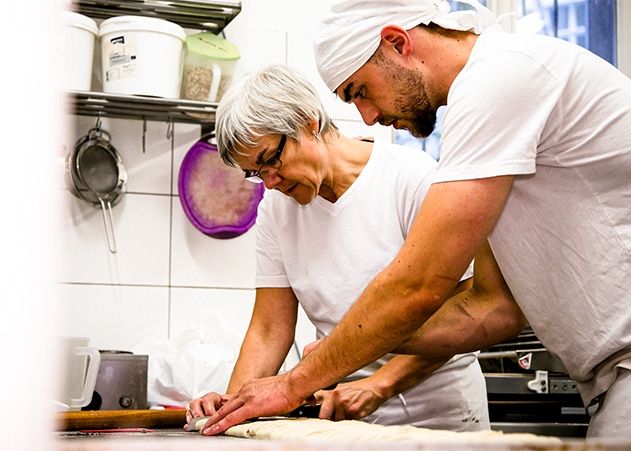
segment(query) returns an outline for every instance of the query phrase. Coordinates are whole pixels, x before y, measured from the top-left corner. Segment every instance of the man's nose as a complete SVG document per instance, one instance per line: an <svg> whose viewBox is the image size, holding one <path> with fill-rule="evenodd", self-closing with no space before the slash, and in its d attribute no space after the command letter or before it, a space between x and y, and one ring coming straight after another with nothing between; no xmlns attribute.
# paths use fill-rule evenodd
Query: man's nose
<svg viewBox="0 0 631 451"><path fill-rule="evenodd" d="M353 101L361 116L363 121L369 126L375 124L378 120L380 116L379 110L375 107L362 99L358 99Z"/></svg>

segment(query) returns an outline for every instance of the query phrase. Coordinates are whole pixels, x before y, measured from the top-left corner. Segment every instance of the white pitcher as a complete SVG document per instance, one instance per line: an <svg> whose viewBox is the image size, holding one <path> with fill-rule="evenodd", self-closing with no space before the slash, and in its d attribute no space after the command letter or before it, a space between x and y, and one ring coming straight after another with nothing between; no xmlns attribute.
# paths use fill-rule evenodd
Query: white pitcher
<svg viewBox="0 0 631 451"><path fill-rule="evenodd" d="M54 401L71 410L79 410L91 402L101 361L100 353L98 349L88 346L89 339L84 337L62 337L58 340L60 364L60 374L61 378L58 385L58 391Z"/></svg>

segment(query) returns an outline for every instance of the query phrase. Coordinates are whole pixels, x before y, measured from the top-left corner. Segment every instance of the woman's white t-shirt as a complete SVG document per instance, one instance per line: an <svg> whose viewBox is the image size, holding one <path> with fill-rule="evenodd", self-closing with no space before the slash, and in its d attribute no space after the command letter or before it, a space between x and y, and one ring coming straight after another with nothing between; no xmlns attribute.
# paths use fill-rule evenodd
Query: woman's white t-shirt
<svg viewBox="0 0 631 451"><path fill-rule="evenodd" d="M334 204L319 196L307 205L301 205L278 191L267 191L259 207L256 231L257 287L291 287L307 315L316 328L318 338L328 335L368 284L395 256L405 240L431 182L437 163L423 151L392 144L375 143L369 160L357 179ZM476 430L489 428L484 379L474 354L463 354L455 357L427 380L404 393L405 403L397 397L391 399L365 420L386 424L413 424L418 426L456 430ZM354 373L349 379L369 376L391 357L390 355ZM464 278L472 276L470 269Z"/></svg>

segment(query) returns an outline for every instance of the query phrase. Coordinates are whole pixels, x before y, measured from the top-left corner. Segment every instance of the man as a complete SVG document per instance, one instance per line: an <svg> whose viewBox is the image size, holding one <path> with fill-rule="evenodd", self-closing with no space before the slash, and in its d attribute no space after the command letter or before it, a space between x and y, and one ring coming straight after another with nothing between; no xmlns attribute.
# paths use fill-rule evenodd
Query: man
<svg viewBox="0 0 631 451"><path fill-rule="evenodd" d="M213 419L215 432L257 414L283 411L305 399L312 392L386 352L414 353L428 357L491 345L512 314L505 301L491 297L445 299L473 256L478 266L485 266L489 257L478 253L487 237L501 272L475 272L473 281L502 275L532 328L550 352L558 356L578 385L585 405L599 405L588 430L588 436L631 437L631 136L631 81L611 65L577 46L550 37L509 35L498 30L490 12L472 0L475 10L450 14L447 2L436 0L337 1L320 28L315 47L317 64L324 81L344 100L355 104L367 124L379 123L407 129L419 137L431 133L437 108L446 104L442 134L441 157L437 173L416 219L424 228L414 226L399 254L369 285L336 328L301 364L285 375L249 383ZM419 265L421 261L435 262L430 268Z"/></svg>

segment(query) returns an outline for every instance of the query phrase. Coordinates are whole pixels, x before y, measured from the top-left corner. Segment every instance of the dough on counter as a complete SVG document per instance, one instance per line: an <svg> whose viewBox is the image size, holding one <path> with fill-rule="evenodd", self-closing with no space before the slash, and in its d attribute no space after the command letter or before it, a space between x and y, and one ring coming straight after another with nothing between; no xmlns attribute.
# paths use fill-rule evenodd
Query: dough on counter
<svg viewBox="0 0 631 451"><path fill-rule="evenodd" d="M296 418L279 420L264 420L245 423L229 428L224 434L237 437L287 441L314 442L318 441L339 442L398 442L447 445L454 444L482 444L534 446L558 445L562 441L555 437L541 436L525 433L504 433L496 431L459 432L418 428L410 425L402 426L383 426L354 420L334 421L319 419Z"/></svg>
<svg viewBox="0 0 631 451"><path fill-rule="evenodd" d="M206 423L210 417L208 416L201 416L203 417L198 417L193 419L188 423L191 430L194 431L201 431L201 430Z"/></svg>

